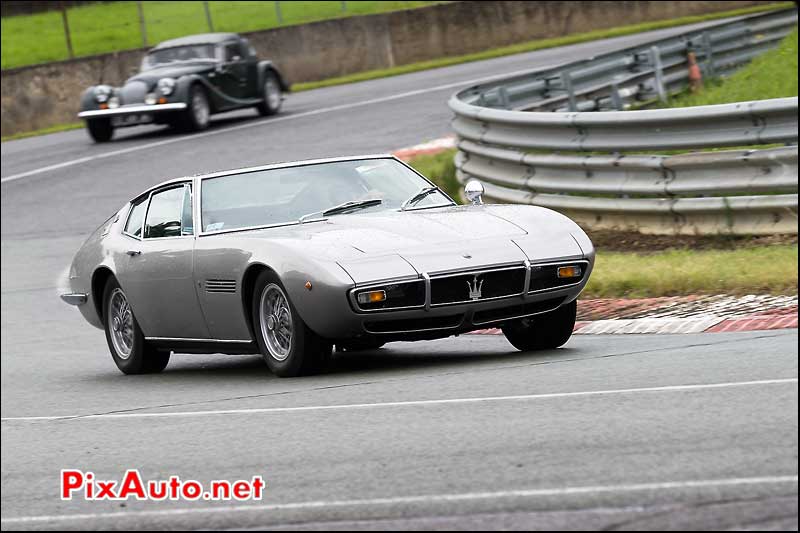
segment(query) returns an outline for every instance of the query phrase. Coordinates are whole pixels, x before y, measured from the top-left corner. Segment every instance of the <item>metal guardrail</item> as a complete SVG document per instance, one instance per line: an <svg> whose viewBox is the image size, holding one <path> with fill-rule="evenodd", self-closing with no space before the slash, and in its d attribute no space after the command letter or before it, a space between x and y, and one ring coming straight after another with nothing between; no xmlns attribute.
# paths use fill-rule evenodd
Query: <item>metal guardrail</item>
<svg viewBox="0 0 800 533"><path fill-rule="evenodd" d="M797 25L797 10L791 9L720 24L701 31L658 41L585 60L471 87L454 95L448 103L455 114L452 125L459 138L456 161L457 177L463 183L474 177L484 182L488 199L545 206L562 212L591 227L635 229L647 233L797 233L798 97L689 108L623 111L636 102L665 98L688 85L688 52L693 52L705 77L725 75L777 43ZM672 155L622 154L652 150L678 150L746 146L787 142L793 146L756 150L715 151Z"/></svg>

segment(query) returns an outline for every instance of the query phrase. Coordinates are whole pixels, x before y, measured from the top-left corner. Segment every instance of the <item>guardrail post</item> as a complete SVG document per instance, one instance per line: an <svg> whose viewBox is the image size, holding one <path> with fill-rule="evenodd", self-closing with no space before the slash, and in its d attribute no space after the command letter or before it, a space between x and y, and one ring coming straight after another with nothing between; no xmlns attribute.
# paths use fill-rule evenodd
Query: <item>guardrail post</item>
<svg viewBox="0 0 800 533"><path fill-rule="evenodd" d="M712 44L709 32L704 32L702 35L702 43L705 54L704 70L705 70L707 76L711 77L715 77L716 73L714 68L713 57L713 51Z"/></svg>
<svg viewBox="0 0 800 533"><path fill-rule="evenodd" d="M62 1L60 4L62 19L65 35L68 54L69 59L74 58L74 53L73 49L68 21L66 4Z"/></svg>
<svg viewBox="0 0 800 533"><path fill-rule="evenodd" d="M624 110L623 102L621 96L619 92L619 87L616 81L611 82L610 89L610 94L612 106L615 110Z"/></svg>
<svg viewBox="0 0 800 533"><path fill-rule="evenodd" d="M667 102L667 97L666 90L664 85L663 66L661 60L659 47L654 46L650 48L650 57L654 73L654 82L655 88L658 98L661 102Z"/></svg>
<svg viewBox="0 0 800 533"><path fill-rule="evenodd" d="M572 77L571 72L567 71L561 72L561 77L564 88L566 90L568 97L568 107L570 112L577 112L577 101L574 92L572 81Z"/></svg>
<svg viewBox="0 0 800 533"><path fill-rule="evenodd" d="M212 18L210 13L209 6L207 1L203 2L205 13L205 14L208 26L210 32L213 32L214 30L212 22Z"/></svg>
<svg viewBox="0 0 800 533"><path fill-rule="evenodd" d="M498 90L499 104L505 109L510 109L510 101L507 88L505 87L499 87Z"/></svg>

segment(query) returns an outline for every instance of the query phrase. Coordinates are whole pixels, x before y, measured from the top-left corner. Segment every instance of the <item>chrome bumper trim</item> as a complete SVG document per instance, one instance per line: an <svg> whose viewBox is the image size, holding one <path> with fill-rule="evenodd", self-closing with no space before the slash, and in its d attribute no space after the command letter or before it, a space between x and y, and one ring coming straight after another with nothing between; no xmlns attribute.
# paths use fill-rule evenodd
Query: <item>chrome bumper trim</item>
<svg viewBox="0 0 800 533"><path fill-rule="evenodd" d="M75 305L76 306L84 304L88 299L88 295L84 293L69 293L67 294L61 294L60 296L63 301L71 305Z"/></svg>
<svg viewBox="0 0 800 533"><path fill-rule="evenodd" d="M138 105L124 106L112 109L92 110L79 112L77 117L82 119L106 116L124 115L128 114L145 113L154 113L166 111L170 111L183 110L187 108L187 103L179 103L158 104L148 105Z"/></svg>

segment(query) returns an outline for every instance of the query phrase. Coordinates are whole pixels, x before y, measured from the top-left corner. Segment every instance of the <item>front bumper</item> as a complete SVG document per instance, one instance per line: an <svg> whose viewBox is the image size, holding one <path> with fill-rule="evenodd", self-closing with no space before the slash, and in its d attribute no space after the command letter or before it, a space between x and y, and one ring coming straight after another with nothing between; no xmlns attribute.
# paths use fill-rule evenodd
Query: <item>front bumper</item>
<svg viewBox="0 0 800 533"><path fill-rule="evenodd" d="M84 293L69 293L65 294L61 294L60 296L62 300L71 305L79 306L82 305L88 301L88 295Z"/></svg>
<svg viewBox="0 0 800 533"><path fill-rule="evenodd" d="M119 116L138 114L148 115L158 113L179 111L187 109L187 104L182 102L177 103L155 104L150 105L146 104L138 105L126 105L111 109L89 110L78 113L78 118L85 119Z"/></svg>

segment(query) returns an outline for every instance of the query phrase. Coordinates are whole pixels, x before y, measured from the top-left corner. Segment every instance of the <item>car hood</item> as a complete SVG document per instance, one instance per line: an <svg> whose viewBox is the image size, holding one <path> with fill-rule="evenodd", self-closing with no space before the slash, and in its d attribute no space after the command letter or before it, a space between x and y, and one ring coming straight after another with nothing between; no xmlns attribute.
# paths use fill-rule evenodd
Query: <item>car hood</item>
<svg viewBox="0 0 800 533"><path fill-rule="evenodd" d="M543 223L535 235L511 216L503 216L502 210L481 207L461 206L452 208L401 212L389 212L332 216L325 221L281 228L280 234L273 233L276 228L249 233L252 238L271 238L296 251L314 258L335 261L358 283L408 276L530 260L536 260L545 257L573 257L582 255L581 249L565 228L556 230Z"/></svg>
<svg viewBox="0 0 800 533"><path fill-rule="evenodd" d="M211 62L199 62L195 63L188 63L172 65L166 65L141 72L125 81L125 85L136 82L142 82L146 84L149 90L153 89L160 79L169 77L176 79L186 75L203 73L213 70L214 66Z"/></svg>

